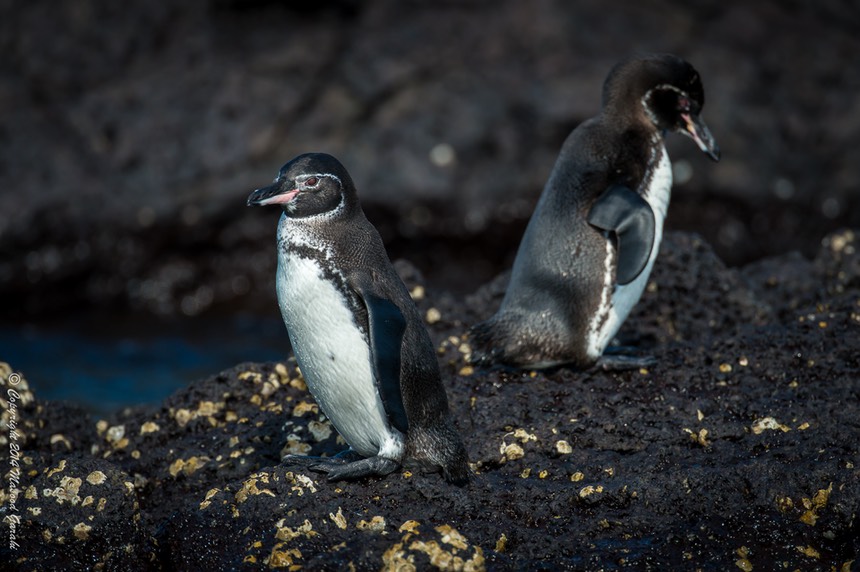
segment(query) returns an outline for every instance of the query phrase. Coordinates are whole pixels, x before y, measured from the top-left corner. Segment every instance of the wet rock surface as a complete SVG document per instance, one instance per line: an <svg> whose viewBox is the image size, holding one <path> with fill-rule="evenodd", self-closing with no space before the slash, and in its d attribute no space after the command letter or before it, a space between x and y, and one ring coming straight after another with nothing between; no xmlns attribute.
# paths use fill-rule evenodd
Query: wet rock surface
<svg viewBox="0 0 860 572"><path fill-rule="evenodd" d="M534 569L847 570L860 554L860 381L860 236L849 230L828 236L814 260L788 254L739 269L726 268L700 236L668 232L649 287L621 334L659 358L651 369L618 373L561 369L541 372L472 369L465 360L470 350L463 336L469 325L495 311L505 279L504 275L466 299L435 295L409 263L398 263L438 347L446 389L476 472L472 484L463 488L448 485L438 476L398 471L383 479L328 484L320 475L278 464L283 452L331 455L345 447L315 404L293 362L243 365L191 384L156 407L132 407L99 421L64 403L42 402L24 380L10 386L12 369L4 365L0 379L19 396L3 400L2 462L7 471L11 422L15 424L20 452L19 495L13 499L7 477L1 495L3 516L18 515L17 549L0 548L12 569L184 570L257 568L511 570Z"/></svg>

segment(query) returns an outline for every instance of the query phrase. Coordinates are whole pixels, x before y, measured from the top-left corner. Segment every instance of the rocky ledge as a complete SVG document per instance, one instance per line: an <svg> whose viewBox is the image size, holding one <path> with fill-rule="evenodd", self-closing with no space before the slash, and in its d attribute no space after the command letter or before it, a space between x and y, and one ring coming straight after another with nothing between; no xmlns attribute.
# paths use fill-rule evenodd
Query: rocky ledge
<svg viewBox="0 0 860 572"><path fill-rule="evenodd" d="M828 236L815 260L788 254L739 269L727 268L697 235L669 233L645 296L623 330L624 338L653 353L660 360L653 368L626 373L482 370L467 366L466 326L491 314L501 299L504 275L463 301L426 291L417 272L405 262L398 266L424 313L437 346L452 407L472 458L475 477L469 487L448 486L439 476L402 472L357 483L328 483L319 475L278 465L282 451L331 455L344 446L311 397L294 362L243 365L189 385L159 405L129 408L97 421L72 404L42 401L13 365L0 365L4 396L2 424L3 488L0 498L4 527L2 560L21 570L228 570L260 568L370 570L648 569L757 570L850 570L860 548L860 239L848 231Z"/></svg>

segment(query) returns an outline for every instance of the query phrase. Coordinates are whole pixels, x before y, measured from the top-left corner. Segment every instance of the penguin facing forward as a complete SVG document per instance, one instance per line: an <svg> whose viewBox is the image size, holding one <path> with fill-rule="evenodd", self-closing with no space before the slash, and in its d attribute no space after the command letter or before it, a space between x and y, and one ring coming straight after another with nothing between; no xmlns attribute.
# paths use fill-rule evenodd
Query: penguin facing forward
<svg viewBox="0 0 860 572"><path fill-rule="evenodd" d="M361 209L352 179L341 163L329 154L315 153L301 155L285 164L272 184L256 190L248 197L247 205L280 205L283 210L277 230L278 265L276 282L279 305L297 361L310 391L320 407L350 448L333 458L286 455L282 461L327 473L329 481L386 475L403 465L441 472L448 481L463 485L469 478L466 449L452 422L434 347L408 291L391 264L380 237Z"/></svg>
<svg viewBox="0 0 860 572"><path fill-rule="evenodd" d="M580 124L566 139L527 227L514 262L510 282L497 314L472 328L473 361L484 366L495 363L524 368L542 368L567 365L585 369L596 364L606 369L638 368L653 363L653 358L604 353L644 290L660 246L663 224L671 194L672 168L662 139L667 131L689 136L714 162L719 160L719 148L700 115L705 100L701 78L692 65L675 55L651 54L627 58L612 69L603 86L601 114Z"/></svg>

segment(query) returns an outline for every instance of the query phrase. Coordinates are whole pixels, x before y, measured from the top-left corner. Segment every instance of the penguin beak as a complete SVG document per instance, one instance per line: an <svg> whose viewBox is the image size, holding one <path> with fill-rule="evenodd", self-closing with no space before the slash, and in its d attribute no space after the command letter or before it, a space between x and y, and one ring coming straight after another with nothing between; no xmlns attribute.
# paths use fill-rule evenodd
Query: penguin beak
<svg viewBox="0 0 860 572"><path fill-rule="evenodd" d="M712 134L704 122L698 114L682 113L681 118L686 122L681 132L693 139L700 149L716 162L720 160L720 150Z"/></svg>
<svg viewBox="0 0 860 572"><path fill-rule="evenodd" d="M288 203L299 193L299 189L293 189L285 192L279 183L274 183L271 185L257 189L250 194L247 200L247 206L263 206L275 204L284 204Z"/></svg>

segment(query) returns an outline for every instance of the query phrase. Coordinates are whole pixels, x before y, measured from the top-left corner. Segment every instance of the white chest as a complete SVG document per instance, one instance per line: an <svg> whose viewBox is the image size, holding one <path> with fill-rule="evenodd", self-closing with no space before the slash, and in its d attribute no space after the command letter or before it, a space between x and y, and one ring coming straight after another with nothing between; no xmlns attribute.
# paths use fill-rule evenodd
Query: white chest
<svg viewBox="0 0 860 572"><path fill-rule="evenodd" d="M614 245L608 236L605 243L606 252L604 272L604 285L598 311L592 320L588 337L588 355L593 358L599 357L611 342L632 309L639 300L646 286L659 251L662 238L663 226L671 195L672 179L671 163L662 142L658 147L650 182L641 194L652 208L655 219L655 233L653 247L648 261L644 269L636 279L626 285L616 285L614 277Z"/></svg>
<svg viewBox="0 0 860 572"><path fill-rule="evenodd" d="M296 358L309 389L322 410L349 445L363 456L381 455L399 461L404 449L402 434L390 426L378 393L371 364L370 350L366 337L357 327L345 296L324 276L323 269L317 261L280 250L277 274L277 292L279 304Z"/></svg>

